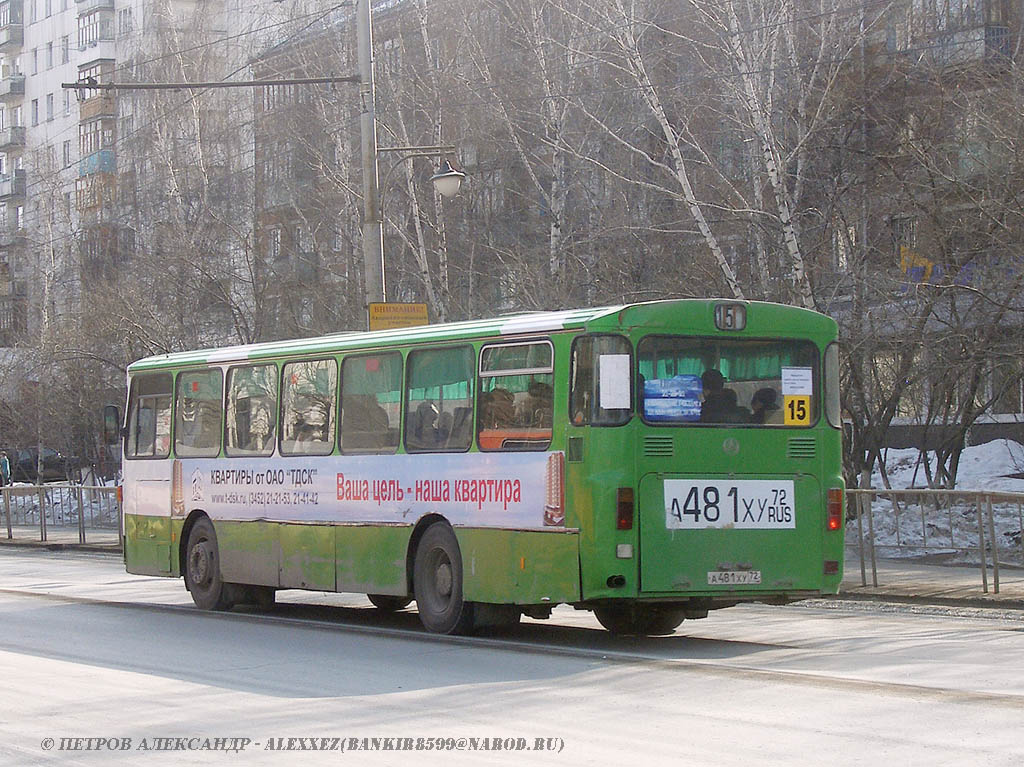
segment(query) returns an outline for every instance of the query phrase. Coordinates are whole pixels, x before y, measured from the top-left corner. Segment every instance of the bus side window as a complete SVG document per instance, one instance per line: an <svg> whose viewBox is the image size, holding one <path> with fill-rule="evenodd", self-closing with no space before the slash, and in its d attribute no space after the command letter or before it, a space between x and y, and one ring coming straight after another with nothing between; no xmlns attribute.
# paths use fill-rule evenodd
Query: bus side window
<svg viewBox="0 0 1024 767"><path fill-rule="evenodd" d="M178 375L175 408L175 455L181 457L214 457L220 453L222 401L222 375L219 369L183 372Z"/></svg>
<svg viewBox="0 0 1024 767"><path fill-rule="evenodd" d="M161 373L136 376L132 381L128 421L128 436L124 444L125 456L129 458L163 458L168 456L170 451L172 385L172 379L169 374Z"/></svg>
<svg viewBox="0 0 1024 767"><path fill-rule="evenodd" d="M553 348L548 340L487 345L481 351L480 364L479 407L477 423L477 439L480 450L546 450L551 443L553 420Z"/></svg>
<svg viewBox="0 0 1024 767"><path fill-rule="evenodd" d="M276 440L277 390L278 385L276 364L232 367L228 372L225 441L225 449L228 456L268 455L273 452Z"/></svg>
<svg viewBox="0 0 1024 767"><path fill-rule="evenodd" d="M618 365L611 367L613 363L625 357L631 357L632 347L627 338L614 335L587 335L576 338L573 344L570 372L570 418L573 425L615 426L625 424L630 420L632 412L630 407L602 407L601 377L603 359L609 370L618 370ZM626 404L628 392L624 385L605 392L605 399L621 400ZM620 381L612 377L611 383L624 383L625 379ZM611 391L616 391L616 396L611 396ZM621 396L617 390L622 387Z"/></svg>
<svg viewBox="0 0 1024 767"><path fill-rule="evenodd" d="M280 435L281 453L287 455L327 455L333 452L335 440L335 401L337 389L337 362L333 359L324 359L288 363L282 367Z"/></svg>
<svg viewBox="0 0 1024 767"><path fill-rule="evenodd" d="M405 448L410 452L466 451L472 441L473 371L475 356L471 346L457 346L411 351L407 362Z"/></svg>
<svg viewBox="0 0 1024 767"><path fill-rule="evenodd" d="M402 376L402 360L400 352L374 355L347 357L342 363L341 426L341 448L343 453L394 453L398 448Z"/></svg>

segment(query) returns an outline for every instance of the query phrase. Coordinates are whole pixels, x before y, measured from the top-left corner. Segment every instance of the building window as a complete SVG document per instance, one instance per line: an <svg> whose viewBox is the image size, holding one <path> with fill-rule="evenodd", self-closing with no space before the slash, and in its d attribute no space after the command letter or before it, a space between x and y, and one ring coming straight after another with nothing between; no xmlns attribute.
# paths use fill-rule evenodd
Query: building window
<svg viewBox="0 0 1024 767"><path fill-rule="evenodd" d="M64 113L65 115L69 115L71 111L70 89L63 89Z"/></svg>
<svg viewBox="0 0 1024 767"><path fill-rule="evenodd" d="M281 254L281 231L278 227L270 230L269 234L268 255L270 258L275 259L279 258Z"/></svg>
<svg viewBox="0 0 1024 767"><path fill-rule="evenodd" d="M130 34L133 30L133 25L132 12L131 8L128 8L119 10L118 15L118 32L119 36L124 36Z"/></svg>
<svg viewBox="0 0 1024 767"><path fill-rule="evenodd" d="M70 43L69 36L66 35L61 38L61 64L67 64L70 60Z"/></svg>
<svg viewBox="0 0 1024 767"><path fill-rule="evenodd" d="M33 99L31 103L32 119L31 125L35 126L39 124L39 104L38 99Z"/></svg>
<svg viewBox="0 0 1024 767"><path fill-rule="evenodd" d="M46 95L46 120L53 120L54 116L54 97L52 93Z"/></svg>
<svg viewBox="0 0 1024 767"><path fill-rule="evenodd" d="M38 74L38 49L32 49L31 53L32 67L32 75Z"/></svg>
<svg viewBox="0 0 1024 767"><path fill-rule="evenodd" d="M71 149L72 142L69 140L65 140L63 143L63 165L65 168L71 166L71 155L72 147Z"/></svg>

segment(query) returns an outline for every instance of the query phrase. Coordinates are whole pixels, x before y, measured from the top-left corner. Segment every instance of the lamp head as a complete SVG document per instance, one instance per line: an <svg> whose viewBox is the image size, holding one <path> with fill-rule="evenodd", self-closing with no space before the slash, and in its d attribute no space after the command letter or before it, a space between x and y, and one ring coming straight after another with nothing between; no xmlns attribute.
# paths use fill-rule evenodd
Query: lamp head
<svg viewBox="0 0 1024 767"><path fill-rule="evenodd" d="M435 188L439 194L445 197L452 197L457 194L465 177L465 174L454 169L448 160L444 160L437 172L431 178Z"/></svg>

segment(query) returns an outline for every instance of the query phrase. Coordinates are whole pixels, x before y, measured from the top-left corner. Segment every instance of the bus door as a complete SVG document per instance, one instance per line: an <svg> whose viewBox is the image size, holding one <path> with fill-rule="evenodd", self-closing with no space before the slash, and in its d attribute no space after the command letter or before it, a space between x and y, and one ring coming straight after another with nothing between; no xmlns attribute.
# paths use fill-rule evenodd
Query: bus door
<svg viewBox="0 0 1024 767"><path fill-rule="evenodd" d="M127 427L124 443L124 509L125 559L130 565L130 572L142 574L165 574L171 571L171 507L172 465L181 463L170 459L172 378L167 372L135 376L132 381L129 398Z"/></svg>

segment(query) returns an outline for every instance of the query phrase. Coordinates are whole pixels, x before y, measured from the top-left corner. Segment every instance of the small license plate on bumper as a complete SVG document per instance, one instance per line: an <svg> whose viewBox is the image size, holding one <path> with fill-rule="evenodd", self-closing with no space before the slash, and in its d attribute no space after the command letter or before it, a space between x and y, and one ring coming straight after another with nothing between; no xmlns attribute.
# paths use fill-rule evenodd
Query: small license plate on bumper
<svg viewBox="0 0 1024 767"><path fill-rule="evenodd" d="M709 571L707 575L707 579L708 585L756 585L761 584L761 571L749 570L751 571Z"/></svg>

